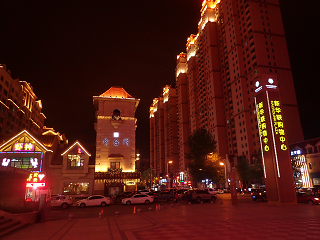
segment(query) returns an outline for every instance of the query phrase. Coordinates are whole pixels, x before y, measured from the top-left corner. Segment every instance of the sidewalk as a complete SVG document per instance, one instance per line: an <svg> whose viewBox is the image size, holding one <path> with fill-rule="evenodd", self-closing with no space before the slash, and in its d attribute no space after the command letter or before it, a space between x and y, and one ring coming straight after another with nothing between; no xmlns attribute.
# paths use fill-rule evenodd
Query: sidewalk
<svg viewBox="0 0 320 240"><path fill-rule="evenodd" d="M213 204L207 203L202 204L180 205L169 206L159 211L154 211L116 216L107 216L103 218L93 218L66 220L60 220L34 224L11 235L3 239L30 239L35 240L52 239L56 240L87 239L98 240L102 239L113 240L181 240L244 239L301 240L306 239L320 239L320 206L308 205L299 204L295 206L272 206L265 203L241 203L233 206L230 201L224 201ZM151 206L155 209L155 204Z"/></svg>

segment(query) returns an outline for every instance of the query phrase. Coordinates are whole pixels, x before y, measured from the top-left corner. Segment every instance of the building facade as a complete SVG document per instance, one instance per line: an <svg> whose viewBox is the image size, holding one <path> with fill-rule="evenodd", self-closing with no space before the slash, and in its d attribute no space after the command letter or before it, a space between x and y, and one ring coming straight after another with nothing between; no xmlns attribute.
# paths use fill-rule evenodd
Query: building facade
<svg viewBox="0 0 320 240"><path fill-rule="evenodd" d="M24 129L28 130L30 133L38 135L42 133L43 131L45 116L41 111L42 109L42 104L35 94L31 85L27 82L12 78L10 70L7 70L6 65L0 63L0 134L12 134L17 133Z"/></svg>
<svg viewBox="0 0 320 240"><path fill-rule="evenodd" d="M179 160L178 135L177 96L176 87L173 85L167 85L163 90L162 95L158 98L154 99L151 107L150 108L150 148L152 152L150 157L151 161L150 160L151 167L154 171L153 175L159 182L161 186L163 184L169 187L173 186L180 181ZM182 181L184 179L182 175Z"/></svg>
<svg viewBox="0 0 320 240"><path fill-rule="evenodd" d="M99 96L93 96L93 101L96 111L96 120L95 124L96 136L96 150L95 173L95 193L105 195L114 195L124 191L135 190L141 174L135 171L135 160L136 156L135 141L135 135L137 120L135 117L135 112L138 106L140 100L135 98L130 95L121 87L112 87L108 90Z"/></svg>
<svg viewBox="0 0 320 240"><path fill-rule="evenodd" d="M94 159L91 155L78 141L71 145L68 144L68 140L62 135L51 129L40 135L32 135L26 129L15 135L0 135L1 144L0 147L0 174L3 185L3 191L1 191L0 204L7 206L23 206L25 202L38 202L41 193L49 195L54 194L62 194L69 195L73 197L86 197L93 194L94 180Z"/></svg>
<svg viewBox="0 0 320 240"><path fill-rule="evenodd" d="M320 138L316 138L314 139L306 140L301 142L295 143L290 145L291 159L293 166L294 171L295 183L297 188L301 188L320 187Z"/></svg>
<svg viewBox="0 0 320 240"><path fill-rule="evenodd" d="M250 0L203 0L197 34L193 34L187 39L186 52L178 55L177 59L176 72L178 127L179 165L180 171L187 172L187 165L188 161L185 157L187 137L196 129L205 128L212 134L217 143L217 150L221 158L225 160L228 172L235 171L238 156L245 156L250 164L254 164L256 157L260 152L260 143L255 102L255 82L261 80L262 76L272 74L278 79L283 108L283 113L288 143L303 141L303 136L286 42L281 15L279 1L275 0L256 1Z"/></svg>

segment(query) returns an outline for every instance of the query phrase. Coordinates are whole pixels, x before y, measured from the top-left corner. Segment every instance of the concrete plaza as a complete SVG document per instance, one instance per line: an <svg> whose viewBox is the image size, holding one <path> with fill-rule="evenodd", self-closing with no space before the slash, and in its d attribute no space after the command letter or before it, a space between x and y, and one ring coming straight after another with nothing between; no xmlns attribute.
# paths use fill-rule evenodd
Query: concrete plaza
<svg viewBox="0 0 320 240"><path fill-rule="evenodd" d="M264 202L256 202L250 201L249 196L239 196L239 202L236 206L231 204L230 195L219 196L217 203L190 204L183 204L162 206L160 210L156 211L156 204L151 204L152 210L134 214L111 215L100 218L65 219L34 224L22 229L15 233L4 238L5 239L27 239L38 240L51 239L58 240L87 239L98 240L102 239L113 240L189 240L236 239L263 239L282 240L286 239L291 240L316 239L320 239L320 206L299 204L294 206L279 206L269 205ZM137 204L136 209L140 208Z"/></svg>

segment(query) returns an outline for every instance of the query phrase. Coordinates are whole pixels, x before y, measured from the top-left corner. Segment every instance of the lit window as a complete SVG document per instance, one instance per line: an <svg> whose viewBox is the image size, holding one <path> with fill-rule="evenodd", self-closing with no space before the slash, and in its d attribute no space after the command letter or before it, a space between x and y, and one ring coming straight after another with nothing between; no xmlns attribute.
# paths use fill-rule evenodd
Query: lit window
<svg viewBox="0 0 320 240"><path fill-rule="evenodd" d="M118 136L119 138L119 132L114 132L113 135L113 137L117 138Z"/></svg>

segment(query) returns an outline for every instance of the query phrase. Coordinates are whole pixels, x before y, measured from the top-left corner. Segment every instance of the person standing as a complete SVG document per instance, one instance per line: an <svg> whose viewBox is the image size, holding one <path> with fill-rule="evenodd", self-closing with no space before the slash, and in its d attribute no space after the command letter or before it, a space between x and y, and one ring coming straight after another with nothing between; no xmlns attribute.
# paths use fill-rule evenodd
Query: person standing
<svg viewBox="0 0 320 240"><path fill-rule="evenodd" d="M178 200L179 196L177 191L176 191L174 196L175 198L176 203L178 203Z"/></svg>

